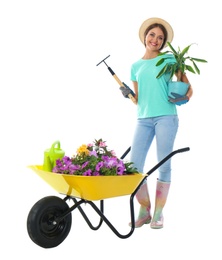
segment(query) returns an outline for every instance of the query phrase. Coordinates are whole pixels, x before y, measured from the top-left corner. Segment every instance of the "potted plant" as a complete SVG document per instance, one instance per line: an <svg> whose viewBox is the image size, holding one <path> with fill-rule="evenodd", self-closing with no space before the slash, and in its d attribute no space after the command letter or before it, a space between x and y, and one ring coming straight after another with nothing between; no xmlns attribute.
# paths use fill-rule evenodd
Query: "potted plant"
<svg viewBox="0 0 222 260"><path fill-rule="evenodd" d="M159 78L164 74L166 73L170 73L170 79L171 81L169 82L168 87L168 92L169 96L170 96L172 92L181 95L185 95L188 89L189 85L188 83L185 83L181 81L182 74L184 74L186 70L187 71L188 71L195 74L200 74L200 70L196 64L196 62L199 62L206 63L207 61L203 59L195 58L188 56L186 56L192 44L191 44L186 47L181 51L179 47L177 52L173 47L170 42L167 42L167 44L170 49L170 50L161 53L157 56L162 56L167 53L172 53L176 61L175 63L169 63L164 66L160 71L156 77ZM160 66L168 57L164 57L160 58L160 59L156 64L156 66ZM172 79L174 75L176 76L177 80L178 81L172 81L171 79ZM187 61L190 61L191 65L187 65Z"/></svg>

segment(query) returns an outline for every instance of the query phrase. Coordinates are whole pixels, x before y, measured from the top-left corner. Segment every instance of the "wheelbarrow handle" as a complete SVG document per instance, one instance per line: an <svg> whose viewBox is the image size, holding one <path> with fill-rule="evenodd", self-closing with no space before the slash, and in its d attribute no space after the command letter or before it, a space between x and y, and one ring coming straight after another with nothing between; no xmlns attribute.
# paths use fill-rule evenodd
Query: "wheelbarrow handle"
<svg viewBox="0 0 222 260"><path fill-rule="evenodd" d="M147 172L147 176L151 175L151 173L152 173L164 163L173 156L178 153L180 153L185 152L190 150L190 148L188 147L184 147L186 148L183 148L176 150L172 152L163 159L151 169Z"/></svg>
<svg viewBox="0 0 222 260"><path fill-rule="evenodd" d="M129 152L130 152L131 148L132 147L129 147L120 158L120 159L124 159Z"/></svg>
<svg viewBox="0 0 222 260"><path fill-rule="evenodd" d="M152 172L166 161L175 154L178 153L189 151L191 149L188 147L184 147L186 148L181 148L175 151L174 151L167 156L155 166L148 172L153 171ZM132 147L129 147L120 158L120 159L124 159L129 152L130 152L131 148ZM150 175L148 173L146 174Z"/></svg>

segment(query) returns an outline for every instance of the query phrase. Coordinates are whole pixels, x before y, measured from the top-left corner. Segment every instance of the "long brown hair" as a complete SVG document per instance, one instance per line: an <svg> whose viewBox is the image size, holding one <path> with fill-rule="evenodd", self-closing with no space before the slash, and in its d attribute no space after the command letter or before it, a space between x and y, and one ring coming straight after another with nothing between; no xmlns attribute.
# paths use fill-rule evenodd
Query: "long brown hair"
<svg viewBox="0 0 222 260"><path fill-rule="evenodd" d="M168 36L166 28L161 24L157 23L153 23L155 24L152 24L148 27L147 28L144 33L144 44L146 48L145 40L146 36L151 29L158 27L161 29L164 35L164 38L163 43L160 49L161 50L163 49L166 43Z"/></svg>

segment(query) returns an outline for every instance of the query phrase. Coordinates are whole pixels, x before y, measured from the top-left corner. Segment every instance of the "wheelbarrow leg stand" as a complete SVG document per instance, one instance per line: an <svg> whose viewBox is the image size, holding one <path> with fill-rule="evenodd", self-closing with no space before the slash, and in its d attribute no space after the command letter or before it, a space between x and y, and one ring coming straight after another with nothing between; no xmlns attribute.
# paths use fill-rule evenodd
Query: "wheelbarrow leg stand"
<svg viewBox="0 0 222 260"><path fill-rule="evenodd" d="M101 218L118 237L124 239L130 237L133 233L135 229L135 223L134 206L133 199L135 195L134 192L130 197L130 208L131 218L133 225L131 227L130 231L126 234L125 235L118 232L117 230L113 225L107 218L101 210L96 206L94 202L90 201L88 201L86 202L92 206L92 207L97 213Z"/></svg>
<svg viewBox="0 0 222 260"><path fill-rule="evenodd" d="M104 221L115 234L120 238L124 239L130 237L133 233L135 229L135 223L134 204L134 198L137 191L137 188L130 196L130 209L131 221L132 223L130 231L126 234L125 235L120 233L108 219L104 214L104 200L100 200L100 205L99 207L92 201L81 199L78 201L76 198L67 196L63 199L66 200L71 199L74 203L74 204L71 208L70 206L69 210L62 216L59 217L62 218L71 213L74 209L78 208L78 209L88 225L92 230L98 230L101 226L103 222ZM100 220L98 225L97 226L93 226L89 219L84 211L81 206L82 203L88 204L91 206L100 217ZM139 184L138 189L140 186Z"/></svg>
<svg viewBox="0 0 222 260"><path fill-rule="evenodd" d="M97 226L93 226L89 219L84 211L80 205L78 208L78 209L81 214L89 226L92 230L98 230L101 226L103 222L103 220L101 217L99 223ZM100 211L103 215L104 209L104 202L102 199L100 202ZM91 201L84 200L84 202L91 205L92 206L90 202ZM74 198L72 198L75 203L77 203L77 200Z"/></svg>

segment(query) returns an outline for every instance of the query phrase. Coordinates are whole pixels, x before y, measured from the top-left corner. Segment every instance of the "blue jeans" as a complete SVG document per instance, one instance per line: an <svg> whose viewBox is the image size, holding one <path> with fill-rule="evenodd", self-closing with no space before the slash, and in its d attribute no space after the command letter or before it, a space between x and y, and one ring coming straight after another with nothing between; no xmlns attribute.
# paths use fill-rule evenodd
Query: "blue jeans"
<svg viewBox="0 0 222 260"><path fill-rule="evenodd" d="M131 146L130 161L134 163L134 165L138 170L139 172L143 173L143 170L148 151L155 136L156 138L157 158L158 162L160 161L169 154L173 151L174 142L177 133L179 120L177 115L170 115L168 116L163 116L148 118L138 119L134 135L133 141ZM171 182L171 158L163 164L158 168L159 172L159 180L165 182Z"/></svg>

